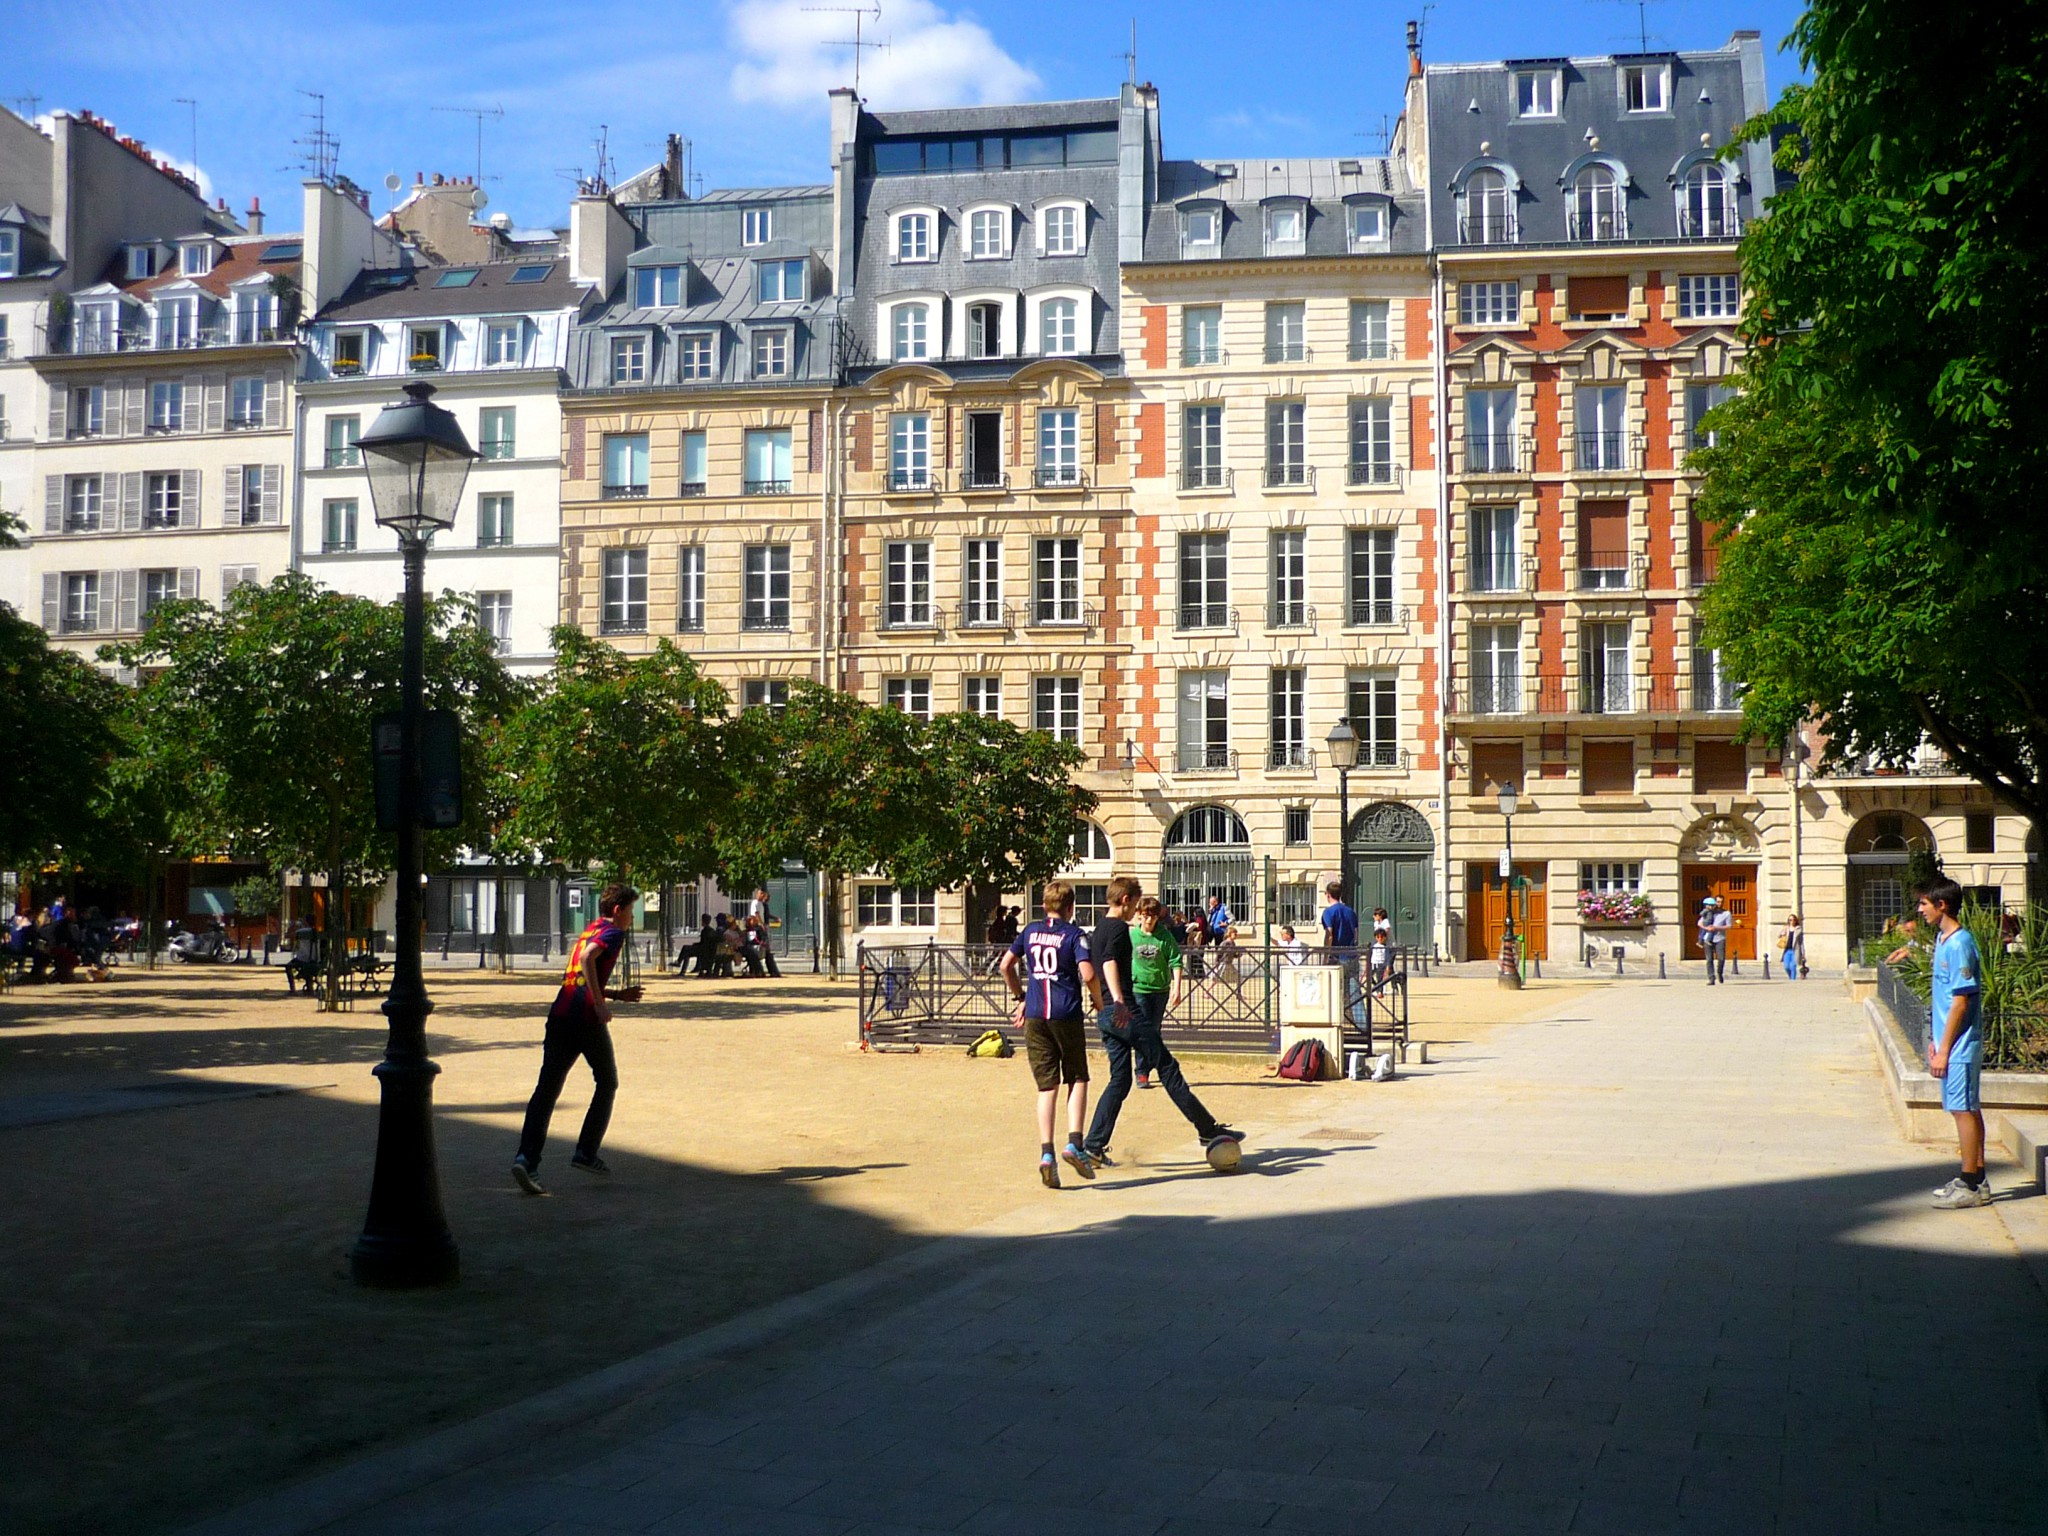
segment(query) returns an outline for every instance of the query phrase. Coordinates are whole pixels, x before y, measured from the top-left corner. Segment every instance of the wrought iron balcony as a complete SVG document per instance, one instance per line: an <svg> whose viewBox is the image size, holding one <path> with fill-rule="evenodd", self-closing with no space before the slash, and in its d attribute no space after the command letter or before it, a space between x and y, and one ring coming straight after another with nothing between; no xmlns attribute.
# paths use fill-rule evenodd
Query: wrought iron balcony
<svg viewBox="0 0 2048 1536"><path fill-rule="evenodd" d="M1410 621L1410 610L1405 606L1398 606L1390 600L1371 598L1355 598L1349 603L1348 622L1352 627L1373 627L1406 626Z"/></svg>
<svg viewBox="0 0 2048 1536"><path fill-rule="evenodd" d="M604 484L601 489L601 499L642 499L648 496L648 486L646 482L620 484Z"/></svg>
<svg viewBox="0 0 2048 1536"><path fill-rule="evenodd" d="M960 604L957 610L957 626L963 630L997 630L1008 631L1014 627L1014 613L1009 604L967 601Z"/></svg>
<svg viewBox="0 0 2048 1536"><path fill-rule="evenodd" d="M1266 623L1268 628L1280 630L1313 629L1317 621L1316 611L1314 607L1298 601L1289 602L1276 600L1269 603Z"/></svg>
<svg viewBox="0 0 2048 1536"><path fill-rule="evenodd" d="M1086 485L1086 478L1078 464L1041 464L1035 467L1033 480L1034 486L1039 489L1083 489Z"/></svg>
<svg viewBox="0 0 2048 1536"><path fill-rule="evenodd" d="M1239 769L1239 756L1235 751L1223 745L1197 741L1179 743L1176 754L1176 771L1184 773L1235 774Z"/></svg>
<svg viewBox="0 0 2048 1536"><path fill-rule="evenodd" d="M1641 436L1615 432L1578 432L1573 437L1573 468L1578 474L1601 473L1632 473L1641 469L1644 458L1644 440Z"/></svg>
<svg viewBox="0 0 2048 1536"><path fill-rule="evenodd" d="M1177 628L1182 631L1198 630L1238 632L1238 610L1217 604L1201 603L1184 603L1179 610Z"/></svg>
<svg viewBox="0 0 2048 1536"><path fill-rule="evenodd" d="M1519 242L1519 224L1518 213L1512 209L1502 211L1471 214L1461 213L1458 220L1458 236L1460 244L1469 246L1515 244Z"/></svg>
<svg viewBox="0 0 2048 1536"><path fill-rule="evenodd" d="M1234 470L1218 464L1202 463L1183 463L1181 475L1181 488L1188 491L1201 490L1231 490L1234 486Z"/></svg>
<svg viewBox="0 0 2048 1536"><path fill-rule="evenodd" d="M1566 218L1566 238L1573 242L1595 242L1627 240L1629 236L1627 212L1624 206L1608 210L1567 209Z"/></svg>
<svg viewBox="0 0 2048 1536"><path fill-rule="evenodd" d="M786 496L792 493L792 482L788 479L750 479L743 480L743 494L750 496Z"/></svg>
<svg viewBox="0 0 2048 1536"><path fill-rule="evenodd" d="M937 488L933 473L927 468L893 469L889 472L888 489L894 493L908 493L927 492ZM787 494L786 490L775 494Z"/></svg>
<svg viewBox="0 0 2048 1536"><path fill-rule="evenodd" d="M1269 488L1313 489L1315 482L1315 466L1297 462L1275 462L1269 461L1265 470L1264 484Z"/></svg>
<svg viewBox="0 0 2048 1536"><path fill-rule="evenodd" d="M1534 456L1532 439L1511 434L1467 434L1462 443L1462 472L1468 475L1525 475L1532 472Z"/></svg>
<svg viewBox="0 0 2048 1536"><path fill-rule="evenodd" d="M1386 489L1398 489L1403 482L1403 470L1389 460L1360 462L1355 460L1349 465L1348 484L1353 487L1374 487Z"/></svg>
<svg viewBox="0 0 2048 1536"><path fill-rule="evenodd" d="M1005 491L1010 487L1007 474L1000 469L991 469L978 466L971 466L958 472L956 478L956 489L963 493L989 493Z"/></svg>

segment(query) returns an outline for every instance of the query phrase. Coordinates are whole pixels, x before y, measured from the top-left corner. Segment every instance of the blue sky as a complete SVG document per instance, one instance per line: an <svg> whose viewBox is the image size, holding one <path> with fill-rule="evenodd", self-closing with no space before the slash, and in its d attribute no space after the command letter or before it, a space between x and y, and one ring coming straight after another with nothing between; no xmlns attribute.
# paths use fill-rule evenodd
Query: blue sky
<svg viewBox="0 0 2048 1536"><path fill-rule="evenodd" d="M344 172L385 202L385 175L474 173L475 119L435 108L503 106L505 118L484 123L484 169L491 206L526 226L564 223L574 170L593 170L600 123L621 176L657 161L666 132L687 135L706 188L823 180L826 88L849 81L849 51L825 43L852 33L851 15L805 8L862 0L713 0L612 10L515 0L456 8L366 0L246 0L236 7L169 7L126 0L9 0L8 59L0 67L0 98L18 111L89 108L180 164L192 156L191 98L197 102L197 152L203 183L238 211L260 195L275 230L298 226L299 146L320 90ZM1205 3L881 0L881 19L863 25L891 47L864 56L862 90L873 107L905 107L1110 95L1124 77L1131 18L1137 18L1140 76L1159 85L1169 155L1346 154L1370 151L1401 103L1404 21L1424 12L1419 0L1300 4ZM1634 49L1638 14L1633 0L1439 0L1426 11L1425 58L1444 62ZM1652 46L1716 48L1739 26L1764 33L1773 93L1796 74L1792 58L1775 52L1802 8L1791 0L1651 0L1647 7Z"/></svg>

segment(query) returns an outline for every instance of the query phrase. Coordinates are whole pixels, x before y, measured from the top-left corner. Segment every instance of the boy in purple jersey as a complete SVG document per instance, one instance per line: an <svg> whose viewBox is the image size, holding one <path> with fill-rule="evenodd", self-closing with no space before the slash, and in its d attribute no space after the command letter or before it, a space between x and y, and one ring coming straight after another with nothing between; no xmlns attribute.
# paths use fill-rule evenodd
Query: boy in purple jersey
<svg viewBox="0 0 2048 1536"><path fill-rule="evenodd" d="M626 884L611 884L599 895L598 917L587 925L571 947L562 983L547 1019L543 1062L537 1086L527 1109L519 1147L512 1166L514 1181L530 1196L546 1194L536 1175L552 1114L568 1073L579 1056L589 1062L595 1089L570 1165L598 1176L610 1173L598 1150L609 1122L618 1082L613 1045L607 1028L612 1016L609 1001L639 1002L643 990L638 985L611 991L606 986L631 924L632 903L639 893Z"/></svg>
<svg viewBox="0 0 2048 1536"><path fill-rule="evenodd" d="M1074 898L1071 884L1058 880L1047 882L1043 892L1044 921L1032 923L1019 934L1001 961L1000 970L1017 1003L1015 1017L1023 1029L1027 1055L1037 1090L1037 1123L1041 1139L1040 1176L1047 1188L1061 1187L1053 1145L1056 1104L1062 1084L1067 1090L1068 1140L1060 1155L1083 1179L1094 1179L1094 1164L1083 1147L1088 1095L1084 997L1095 992L1095 972L1087 934L1072 921Z"/></svg>

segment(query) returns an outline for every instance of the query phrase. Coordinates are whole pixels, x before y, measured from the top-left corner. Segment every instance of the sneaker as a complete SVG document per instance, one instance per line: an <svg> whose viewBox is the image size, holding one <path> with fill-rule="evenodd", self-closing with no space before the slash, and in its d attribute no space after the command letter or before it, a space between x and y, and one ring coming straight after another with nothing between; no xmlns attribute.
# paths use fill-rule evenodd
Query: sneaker
<svg viewBox="0 0 2048 1536"><path fill-rule="evenodd" d="M548 1193L538 1179L535 1170L528 1165L523 1157L515 1157L511 1170L515 1183L529 1196L543 1196Z"/></svg>
<svg viewBox="0 0 2048 1536"><path fill-rule="evenodd" d="M1149 1073L1141 1072L1136 1075L1135 1086L1140 1089L1150 1089L1155 1086L1152 1081Z"/></svg>
<svg viewBox="0 0 2048 1536"><path fill-rule="evenodd" d="M601 1157L593 1156L587 1158L579 1154L571 1157L571 1166L591 1174L601 1176L609 1176L611 1170Z"/></svg>
<svg viewBox="0 0 2048 1536"><path fill-rule="evenodd" d="M1061 1185L1057 1161L1050 1152L1041 1155L1039 1170L1042 1183L1049 1189L1059 1189Z"/></svg>
<svg viewBox="0 0 2048 1536"><path fill-rule="evenodd" d="M1228 1141L1241 1144L1246 1138L1245 1133L1223 1124L1218 1123L1211 1135L1200 1138L1201 1145L1205 1148L1217 1142Z"/></svg>
<svg viewBox="0 0 2048 1536"><path fill-rule="evenodd" d="M1974 1188L1958 1181L1957 1187L1936 1196L1933 1202L1937 1208L1952 1210L1987 1206L1992 1203L1992 1195L1987 1182Z"/></svg>
<svg viewBox="0 0 2048 1536"><path fill-rule="evenodd" d="M1095 1176L1095 1169L1091 1157L1078 1143L1070 1141L1061 1152L1060 1157L1082 1177L1087 1180L1092 1180Z"/></svg>
<svg viewBox="0 0 2048 1536"><path fill-rule="evenodd" d="M1106 1150L1100 1151L1092 1151L1088 1153L1089 1158L1096 1169L1113 1168L1119 1166Z"/></svg>
<svg viewBox="0 0 2048 1536"><path fill-rule="evenodd" d="M1942 1186L1932 1191L1932 1195L1937 1198L1953 1193L1955 1190L1966 1187L1960 1177L1955 1177Z"/></svg>

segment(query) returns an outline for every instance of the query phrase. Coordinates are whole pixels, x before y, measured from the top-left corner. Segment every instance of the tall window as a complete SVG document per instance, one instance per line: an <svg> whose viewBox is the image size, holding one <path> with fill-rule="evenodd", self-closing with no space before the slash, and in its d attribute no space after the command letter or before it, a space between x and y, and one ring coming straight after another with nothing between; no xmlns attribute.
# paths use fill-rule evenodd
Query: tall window
<svg viewBox="0 0 2048 1536"><path fill-rule="evenodd" d="M976 359L988 359L1002 356L1002 305L995 303L985 302L969 305L966 311L967 337L967 356Z"/></svg>
<svg viewBox="0 0 2048 1536"><path fill-rule="evenodd" d="M1740 233L1738 214L1724 168L1711 162L1702 162L1689 168L1680 189L1680 234L1685 237L1707 239L1732 238Z"/></svg>
<svg viewBox="0 0 2048 1536"><path fill-rule="evenodd" d="M765 244L772 238L773 220L773 209L764 207L744 209L742 216L742 244L749 247Z"/></svg>
<svg viewBox="0 0 2048 1536"><path fill-rule="evenodd" d="M927 541L900 541L887 544L884 604L884 625L893 628L931 625L933 618L931 568L932 545Z"/></svg>
<svg viewBox="0 0 2048 1536"><path fill-rule="evenodd" d="M328 499L323 506L322 553L352 552L357 548L357 502L354 498Z"/></svg>
<svg viewBox="0 0 2048 1536"><path fill-rule="evenodd" d="M1703 427L1703 420L1708 412L1732 398L1735 392L1733 386L1721 381L1687 384L1686 400L1687 440L1689 448L1715 447L1718 434Z"/></svg>
<svg viewBox="0 0 2048 1536"><path fill-rule="evenodd" d="M1307 766L1305 671L1300 668L1279 668L1270 673L1269 766L1278 768Z"/></svg>
<svg viewBox="0 0 2048 1536"><path fill-rule="evenodd" d="M1601 241L1627 238L1625 191L1612 168L1594 163L1583 168L1573 182L1568 201L1567 238L1577 241Z"/></svg>
<svg viewBox="0 0 2048 1536"><path fill-rule="evenodd" d="M971 489L1001 488L1006 482L1003 460L1003 413L999 411L970 411L965 414L965 485Z"/></svg>
<svg viewBox="0 0 2048 1536"><path fill-rule="evenodd" d="M1045 299L1040 308L1040 353L1046 356L1076 356L1081 350L1079 328L1079 306L1076 300L1068 298Z"/></svg>
<svg viewBox="0 0 2048 1536"><path fill-rule="evenodd" d="M897 676L885 679L884 704L923 721L929 721L932 714L930 677Z"/></svg>
<svg viewBox="0 0 2048 1536"><path fill-rule="evenodd" d="M619 336L612 339L611 350L611 382L618 384L631 384L644 382L647 375L647 339L643 336Z"/></svg>
<svg viewBox="0 0 2048 1536"><path fill-rule="evenodd" d="M1513 195L1503 171L1490 167L1481 167L1467 176L1461 196L1460 225L1460 243L1471 245L1510 244L1517 240L1517 221Z"/></svg>
<svg viewBox="0 0 2048 1536"><path fill-rule="evenodd" d="M1220 628L1229 625L1227 534L1223 533L1182 534L1180 553L1180 629Z"/></svg>
<svg viewBox="0 0 2048 1536"><path fill-rule="evenodd" d="M1510 592L1519 590L1521 582L1518 533L1518 507L1514 505L1474 506L1471 515L1471 583L1473 590L1481 592Z"/></svg>
<svg viewBox="0 0 2048 1536"><path fill-rule="evenodd" d="M257 526L264 522L264 496L267 483L275 496L281 489L277 482L281 472L278 466L246 465L240 467L241 481L239 506L229 510L229 520L238 520L241 526Z"/></svg>
<svg viewBox="0 0 2048 1536"><path fill-rule="evenodd" d="M1037 538L1034 542L1033 616L1037 624L1080 624L1083 620L1081 573L1081 540L1076 537Z"/></svg>
<svg viewBox="0 0 2048 1536"><path fill-rule="evenodd" d="M677 307L682 301L682 268L678 265L639 267L634 272L634 300L636 308Z"/></svg>
<svg viewBox="0 0 2048 1536"><path fill-rule="evenodd" d="M705 548L700 544L685 544L678 549L678 630L684 632L701 632L705 626L706 584Z"/></svg>
<svg viewBox="0 0 2048 1536"><path fill-rule="evenodd" d="M1519 282L1515 281L1461 282L1458 287L1459 325L1514 325L1520 322Z"/></svg>
<svg viewBox="0 0 2048 1536"><path fill-rule="evenodd" d="M1516 431L1516 392L1513 388L1495 389L1467 389L1465 396L1465 441L1468 473L1514 473L1519 469L1520 457Z"/></svg>
<svg viewBox="0 0 2048 1536"><path fill-rule="evenodd" d="M1272 627L1298 627L1307 624L1306 583L1306 535L1304 530L1290 529L1273 532L1270 543L1270 582L1268 624Z"/></svg>
<svg viewBox="0 0 2048 1536"><path fill-rule="evenodd" d="M324 462L327 468L351 468L360 464L360 455L356 445L360 428L360 417L353 415L337 415L326 418L325 430L326 440Z"/></svg>
<svg viewBox="0 0 2048 1536"><path fill-rule="evenodd" d="M1392 400L1383 396L1353 400L1350 415L1350 482L1354 485L1387 485L1395 481Z"/></svg>
<svg viewBox="0 0 2048 1536"><path fill-rule="evenodd" d="M791 333L787 328L775 327L753 331L750 336L751 354L750 375L756 379L787 377L789 371Z"/></svg>
<svg viewBox="0 0 2048 1536"><path fill-rule="evenodd" d="M990 626L1003 624L1001 541L995 538L971 538L965 543L964 597L962 621L964 626Z"/></svg>
<svg viewBox="0 0 2048 1536"><path fill-rule="evenodd" d="M508 547L514 542L513 497L508 494L485 494L478 497L478 547Z"/></svg>
<svg viewBox="0 0 2048 1536"><path fill-rule="evenodd" d="M1353 673L1348 680L1348 703L1351 725L1359 740L1359 765L1363 767L1391 768L1400 766L1397 677L1389 672Z"/></svg>
<svg viewBox="0 0 2048 1536"><path fill-rule="evenodd" d="M1623 99L1626 110L1633 113L1666 111L1669 105L1669 86L1668 65L1658 64L1625 65L1622 70Z"/></svg>
<svg viewBox="0 0 2048 1536"><path fill-rule="evenodd" d="M20 244L18 232L10 230L0 230L0 278L15 277L19 271Z"/></svg>
<svg viewBox="0 0 2048 1536"><path fill-rule="evenodd" d="M643 548L615 548L604 550L602 560L602 630L608 633L644 633L647 620L647 551Z"/></svg>
<svg viewBox="0 0 2048 1536"><path fill-rule="evenodd" d="M487 407L480 412L480 451L484 459L509 459L516 456L515 407Z"/></svg>
<svg viewBox="0 0 2048 1536"><path fill-rule="evenodd" d="M744 587L743 628L751 630L788 630L791 626L791 580L790 547L785 544L763 544L746 546L743 559Z"/></svg>
<svg viewBox="0 0 2048 1536"><path fill-rule="evenodd" d="M1693 710L1729 713L1741 709L1740 691L1736 681L1727 671L1720 651L1703 645L1696 631L1693 654Z"/></svg>
<svg viewBox="0 0 2048 1536"><path fill-rule="evenodd" d="M142 627L146 629L157 609L179 598L179 571L174 570L146 570L140 573L140 611L138 616Z"/></svg>
<svg viewBox="0 0 2048 1536"><path fill-rule="evenodd" d="M97 437L104 433L104 387L97 385L74 387L70 393L70 406L68 435L72 437Z"/></svg>
<svg viewBox="0 0 2048 1536"><path fill-rule="evenodd" d="M744 489L747 495L787 495L791 492L792 434L789 428L748 430L744 439L745 470Z"/></svg>
<svg viewBox="0 0 2048 1536"><path fill-rule="evenodd" d="M1184 366L1214 365L1223 361L1221 338L1221 306L1187 306L1182 312L1182 362Z"/></svg>
<svg viewBox="0 0 2048 1536"><path fill-rule="evenodd" d="M476 594L478 628L492 641L494 649L502 654L511 651L511 614L512 594L508 591L481 591Z"/></svg>
<svg viewBox="0 0 2048 1536"><path fill-rule="evenodd" d="M928 305L920 303L906 303L894 307L892 319L892 360L925 360L930 354L930 310Z"/></svg>
<svg viewBox="0 0 2048 1536"><path fill-rule="evenodd" d="M684 332L677 337L679 377L685 381L704 380L714 377L716 365L715 337L709 332Z"/></svg>
<svg viewBox="0 0 2048 1536"><path fill-rule="evenodd" d="M1576 460L1578 469L1614 471L1628 468L1629 441L1626 426L1627 388L1622 385L1581 386L1576 393Z"/></svg>
<svg viewBox="0 0 2048 1536"><path fill-rule="evenodd" d="M1591 622L1583 626L1581 651L1582 707L1588 713L1627 713L1632 707L1633 680L1630 659L1630 624L1626 621Z"/></svg>
<svg viewBox="0 0 2048 1536"><path fill-rule="evenodd" d="M1223 487L1227 482L1223 459L1223 406L1218 403L1185 407L1183 421L1183 487L1191 489Z"/></svg>
<svg viewBox="0 0 2048 1536"><path fill-rule="evenodd" d="M646 433L606 434L603 445L604 471L603 494L607 499L645 497L648 486L648 437Z"/></svg>
<svg viewBox="0 0 2048 1536"><path fill-rule="evenodd" d="M1311 483L1306 456L1305 429L1305 403L1300 401L1274 401L1267 405L1267 445L1266 484L1270 486L1299 486Z"/></svg>
<svg viewBox="0 0 2048 1536"><path fill-rule="evenodd" d="M806 296L806 261L800 259L756 262L757 301L763 304L800 303Z"/></svg>
<svg viewBox="0 0 2048 1536"><path fill-rule="evenodd" d="M227 424L231 430L250 430L262 427L264 419L265 380L260 376L239 376L230 380Z"/></svg>
<svg viewBox="0 0 2048 1536"><path fill-rule="evenodd" d="M1034 679L1033 724L1035 729L1045 732L1057 740L1078 743L1081 739L1081 679L1077 676L1041 676Z"/></svg>
<svg viewBox="0 0 2048 1536"><path fill-rule="evenodd" d="M1471 627L1471 645L1472 711L1479 714L1520 714L1523 708L1521 679L1519 626L1514 624L1481 624Z"/></svg>
<svg viewBox="0 0 2048 1536"><path fill-rule="evenodd" d="M1079 429L1079 414L1075 408L1042 409L1038 412L1039 444L1037 475L1040 486L1068 486L1081 484Z"/></svg>
<svg viewBox="0 0 2048 1536"><path fill-rule="evenodd" d="M193 346L196 337L196 300L160 300L157 306L156 346L162 350Z"/></svg>
<svg viewBox="0 0 2048 1536"><path fill-rule="evenodd" d="M1391 355L1389 333L1389 303L1381 300L1353 300L1350 306L1350 335L1349 356L1352 361L1388 359Z"/></svg>
<svg viewBox="0 0 2048 1536"><path fill-rule="evenodd" d="M699 496L704 494L707 486L708 460L707 435L702 429L681 433L681 493L685 496Z"/></svg>
<svg viewBox="0 0 2048 1536"><path fill-rule="evenodd" d="M1350 597L1350 623L1354 625L1390 625L1396 622L1395 591L1396 530L1389 528L1351 529L1348 541Z"/></svg>
<svg viewBox="0 0 2048 1536"><path fill-rule="evenodd" d="M1305 305L1300 300L1268 303L1265 309L1265 356L1268 363L1304 361L1307 356L1305 337Z"/></svg>
<svg viewBox="0 0 2048 1536"><path fill-rule="evenodd" d="M1229 741L1228 672L1221 670L1181 671L1177 750L1179 771L1223 770L1231 767Z"/></svg>
<svg viewBox="0 0 2048 1536"><path fill-rule="evenodd" d="M181 472L149 473L145 479L145 503L143 511L143 526L152 529L175 529L181 526L185 509L184 476Z"/></svg>
<svg viewBox="0 0 2048 1536"><path fill-rule="evenodd" d="M999 676L970 676L963 679L963 707L966 712L984 718L1002 718L1001 680Z"/></svg>
<svg viewBox="0 0 2048 1536"><path fill-rule="evenodd" d="M1007 255L1007 228L1010 218L1005 211L998 209L982 209L974 212L970 219L970 259L993 259Z"/></svg>
<svg viewBox="0 0 2048 1536"><path fill-rule="evenodd" d="M1736 273L1681 275L1678 280L1678 318L1683 321L1735 320L1740 316L1740 280Z"/></svg>
<svg viewBox="0 0 2048 1536"><path fill-rule="evenodd" d="M65 481L65 510L63 531L69 533L95 532L102 526L104 482L100 474L69 475Z"/></svg>
<svg viewBox="0 0 2048 1536"><path fill-rule="evenodd" d="M901 262L925 262L933 259L934 247L931 215L923 212L901 214L896 220L896 261Z"/></svg>
<svg viewBox="0 0 2048 1536"><path fill-rule="evenodd" d="M158 432L173 432L182 430L184 422L184 402L182 381L154 381L150 386L149 411L149 429Z"/></svg>
<svg viewBox="0 0 2048 1536"><path fill-rule="evenodd" d="M521 360L521 338L523 326L520 321L488 323L485 330L485 351L487 364L493 366L515 365Z"/></svg>
<svg viewBox="0 0 2048 1536"><path fill-rule="evenodd" d="M1058 205L1044 210L1041 216L1042 238L1042 254L1047 256L1080 255L1082 250L1081 209L1072 205Z"/></svg>
<svg viewBox="0 0 2048 1536"><path fill-rule="evenodd" d="M1581 589L1593 590L1626 588L1630 574L1628 505L1625 501L1581 501L1578 506L1579 572Z"/></svg>
<svg viewBox="0 0 2048 1536"><path fill-rule="evenodd" d="M100 629L100 578L97 572L65 573L62 582L62 608L59 628L65 633L88 633ZM112 594L108 603L112 606Z"/></svg>
<svg viewBox="0 0 2048 1536"><path fill-rule="evenodd" d="M930 439L930 418L926 414L898 413L891 418L891 447L890 486L896 490L924 490L931 486Z"/></svg>

